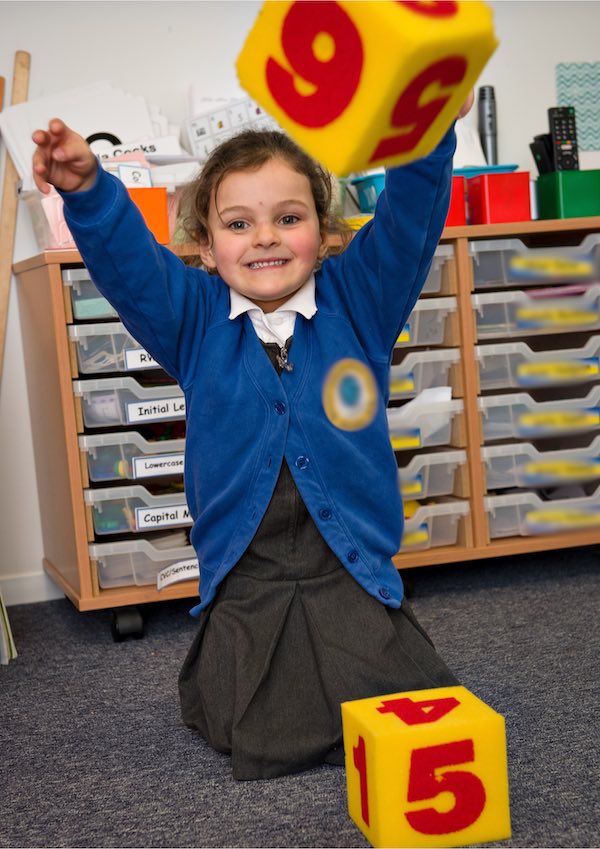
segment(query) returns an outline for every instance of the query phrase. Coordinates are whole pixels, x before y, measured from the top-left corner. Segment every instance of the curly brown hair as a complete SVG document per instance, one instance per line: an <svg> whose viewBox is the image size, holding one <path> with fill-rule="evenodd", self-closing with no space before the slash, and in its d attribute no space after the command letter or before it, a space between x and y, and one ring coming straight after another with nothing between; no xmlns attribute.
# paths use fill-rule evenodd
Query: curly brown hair
<svg viewBox="0 0 600 849"><path fill-rule="evenodd" d="M323 234L334 234L340 236L338 247L345 247L351 236L351 231L342 218L332 213L332 179L330 173L307 154L287 135L279 131L249 129L240 132L219 145L210 155L197 178L186 186L180 205L181 222L187 236L195 242L203 245L210 244L211 238L208 222L211 199L216 193L223 179L231 173L237 171L256 170L272 159L278 158L286 162L291 168L307 177L314 200L320 229Z"/></svg>

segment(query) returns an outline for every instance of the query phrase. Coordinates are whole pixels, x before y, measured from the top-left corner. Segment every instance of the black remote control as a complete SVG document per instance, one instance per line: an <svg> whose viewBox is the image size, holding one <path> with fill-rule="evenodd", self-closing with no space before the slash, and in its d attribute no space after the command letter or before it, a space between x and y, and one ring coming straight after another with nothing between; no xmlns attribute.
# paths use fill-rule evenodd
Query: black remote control
<svg viewBox="0 0 600 849"><path fill-rule="evenodd" d="M575 114L575 107L554 107L548 109L548 113L554 165L555 171L572 170L579 170L579 164Z"/></svg>

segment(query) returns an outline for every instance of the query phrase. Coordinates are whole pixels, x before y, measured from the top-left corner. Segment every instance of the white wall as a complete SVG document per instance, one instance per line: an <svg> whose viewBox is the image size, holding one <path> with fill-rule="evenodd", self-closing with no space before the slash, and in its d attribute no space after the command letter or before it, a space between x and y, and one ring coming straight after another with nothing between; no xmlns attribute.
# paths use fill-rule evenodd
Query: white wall
<svg viewBox="0 0 600 849"><path fill-rule="evenodd" d="M32 99L103 78L158 105L172 123L184 122L187 91L191 82L202 83L207 96L227 94L235 87L234 60L261 4L258 0L234 0L123 2L0 2L0 74L11 82L15 49L29 50L32 60L29 95ZM555 104L554 67L559 61L599 61L600 3L574 0L559 2L497 0L493 5L500 46L479 81L495 87L498 112L500 161L518 163L521 168L533 169L528 143L534 134L547 130L546 108ZM0 400L0 585L7 604L46 600L59 594L40 568L43 552L28 403L25 387L25 368L15 287L13 280ZM24 208L19 211L14 257L17 261L39 252Z"/></svg>

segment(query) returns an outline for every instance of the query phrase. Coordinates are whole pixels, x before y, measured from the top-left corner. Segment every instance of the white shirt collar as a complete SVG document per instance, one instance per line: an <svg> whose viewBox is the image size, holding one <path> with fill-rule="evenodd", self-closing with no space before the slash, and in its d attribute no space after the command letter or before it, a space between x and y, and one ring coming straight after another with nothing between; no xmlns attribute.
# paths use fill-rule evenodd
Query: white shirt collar
<svg viewBox="0 0 600 849"><path fill-rule="evenodd" d="M300 313L309 320L317 311L315 296L315 277L312 273L304 285L284 304L272 313L266 315L271 315L275 313L288 312ZM264 315L264 311L249 299L230 288L230 310L229 319L234 319L245 312L254 310Z"/></svg>
<svg viewBox="0 0 600 849"><path fill-rule="evenodd" d="M245 312L247 312L258 337L263 343L277 343L280 347L284 347L287 340L294 335L296 317L299 313L309 320L316 313L315 286L314 274L311 276L303 286L284 304L272 312L266 313L249 299L230 288L230 319L234 319Z"/></svg>

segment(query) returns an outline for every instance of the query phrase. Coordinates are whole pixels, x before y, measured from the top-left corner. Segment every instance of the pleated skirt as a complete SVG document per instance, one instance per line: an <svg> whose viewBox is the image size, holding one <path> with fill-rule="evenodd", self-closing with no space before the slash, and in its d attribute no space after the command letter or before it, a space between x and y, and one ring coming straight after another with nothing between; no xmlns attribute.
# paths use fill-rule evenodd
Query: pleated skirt
<svg viewBox="0 0 600 849"><path fill-rule="evenodd" d="M199 629L180 672L179 685L183 722L200 733L214 749L231 755L233 777L239 780L272 778L309 769L325 762L343 764L341 702L403 691L455 685L459 683L438 654L405 600L400 609L389 609L363 590L324 542L303 503L289 470L284 462L271 504L249 549L220 586L215 600L201 615Z"/></svg>

